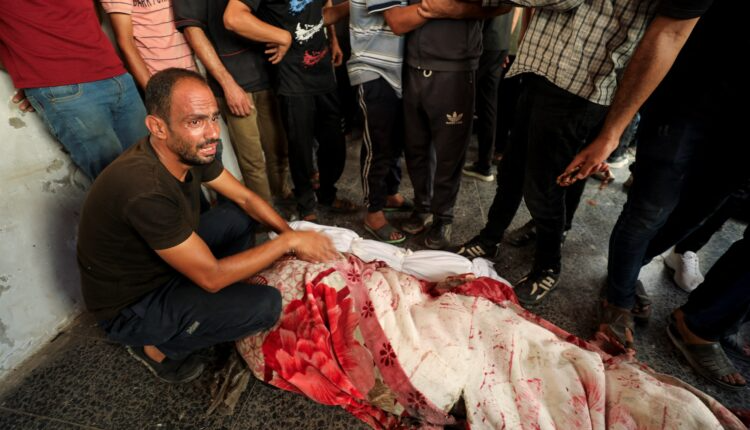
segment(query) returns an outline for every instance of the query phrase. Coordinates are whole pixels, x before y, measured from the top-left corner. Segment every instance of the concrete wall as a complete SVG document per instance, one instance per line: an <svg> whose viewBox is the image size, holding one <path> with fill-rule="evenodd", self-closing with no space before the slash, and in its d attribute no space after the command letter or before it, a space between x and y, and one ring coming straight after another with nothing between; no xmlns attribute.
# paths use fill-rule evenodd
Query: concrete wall
<svg viewBox="0 0 750 430"><path fill-rule="evenodd" d="M75 240L79 214L88 181L70 161L59 145L50 135L38 115L20 112L10 100L13 94L12 82L6 73L0 71L0 170L0 378L58 332L82 307L75 256Z"/></svg>
<svg viewBox="0 0 750 430"><path fill-rule="evenodd" d="M8 74L0 70L0 379L53 337L83 309L75 256L75 244L79 214L89 181L71 162L59 143L49 134L43 122L36 113L23 113L10 101L14 90ZM222 122L222 137L224 141L223 163L236 177L240 177L235 156L231 149L225 127Z"/></svg>

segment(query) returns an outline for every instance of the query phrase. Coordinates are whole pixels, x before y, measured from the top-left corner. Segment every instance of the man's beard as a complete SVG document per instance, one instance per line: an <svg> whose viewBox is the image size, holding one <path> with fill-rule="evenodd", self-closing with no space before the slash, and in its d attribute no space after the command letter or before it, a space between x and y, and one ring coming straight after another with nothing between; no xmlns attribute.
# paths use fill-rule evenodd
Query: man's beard
<svg viewBox="0 0 750 430"><path fill-rule="evenodd" d="M172 149L178 156L181 162L190 166L199 166L208 164L214 161L216 154L220 152L221 139L209 139L198 145L194 148L189 142L178 138ZM199 151L212 143L218 143L216 153L208 157L203 158L198 155Z"/></svg>

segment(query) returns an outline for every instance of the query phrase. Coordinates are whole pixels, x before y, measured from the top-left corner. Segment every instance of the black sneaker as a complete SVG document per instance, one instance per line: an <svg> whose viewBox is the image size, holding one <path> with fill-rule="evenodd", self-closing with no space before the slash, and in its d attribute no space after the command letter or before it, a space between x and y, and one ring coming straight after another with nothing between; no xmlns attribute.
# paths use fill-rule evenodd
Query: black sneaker
<svg viewBox="0 0 750 430"><path fill-rule="evenodd" d="M476 236L469 241L451 250L453 252L469 259L473 259L479 257L491 259L496 259L499 255L499 244L491 245L487 245L480 240L480 236Z"/></svg>
<svg viewBox="0 0 750 430"><path fill-rule="evenodd" d="M485 170L480 168L475 164L469 166L465 166L462 170L463 174L480 180L486 182L492 182L495 178L490 169Z"/></svg>
<svg viewBox="0 0 750 430"><path fill-rule="evenodd" d="M535 221L532 219L525 224L521 227L517 229L512 231L506 236L505 241L509 244L515 247L522 247L527 245L533 242L536 238L536 232Z"/></svg>
<svg viewBox="0 0 750 430"><path fill-rule="evenodd" d="M426 247L435 250L447 249L450 245L450 240L452 228L452 224L437 219L431 226L428 232L424 243Z"/></svg>
<svg viewBox="0 0 750 430"><path fill-rule="evenodd" d="M144 365L159 379L165 382L172 383L186 383L192 381L200 376L204 369L204 365L195 354L183 360L174 360L166 358L160 363L153 360L146 354L142 347L138 347L126 346L128 353L138 361Z"/></svg>
<svg viewBox="0 0 750 430"><path fill-rule="evenodd" d="M519 301L525 305L533 305L538 303L551 291L556 287L559 281L559 271L555 271L551 269L547 269L539 270L535 269L519 281L514 289Z"/></svg>
<svg viewBox="0 0 750 430"><path fill-rule="evenodd" d="M433 217L432 214L426 213L420 213L415 211L401 224L401 229L407 233L412 234L419 234L432 224Z"/></svg>

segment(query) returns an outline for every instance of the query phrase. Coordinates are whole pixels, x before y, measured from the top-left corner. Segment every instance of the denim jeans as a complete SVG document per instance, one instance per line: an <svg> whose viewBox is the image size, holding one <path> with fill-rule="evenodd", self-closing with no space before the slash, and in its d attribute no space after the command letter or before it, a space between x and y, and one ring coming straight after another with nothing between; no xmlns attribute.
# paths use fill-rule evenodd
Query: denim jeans
<svg viewBox="0 0 750 430"><path fill-rule="evenodd" d="M112 78L98 81L52 87L34 88L25 89L26 97L45 122L50 131L60 142L70 155L74 163L93 180L112 161L122 152L148 133L144 121L146 112L131 76L127 73Z"/></svg>
<svg viewBox="0 0 750 430"><path fill-rule="evenodd" d="M745 144L738 144L740 122L729 120L720 115L710 118L701 118L665 113L644 113L639 132L639 142L633 174L635 178L626 203L611 234L609 248L607 300L616 306L630 309L635 303L635 284L642 266L687 236L718 208L734 190L738 188L748 176L746 166L748 151Z"/></svg>

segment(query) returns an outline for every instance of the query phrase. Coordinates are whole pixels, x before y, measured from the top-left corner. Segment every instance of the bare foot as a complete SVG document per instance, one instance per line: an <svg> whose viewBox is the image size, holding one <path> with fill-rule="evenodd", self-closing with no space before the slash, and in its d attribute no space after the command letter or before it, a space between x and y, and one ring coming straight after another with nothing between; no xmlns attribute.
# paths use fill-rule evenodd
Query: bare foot
<svg viewBox="0 0 750 430"><path fill-rule="evenodd" d="M393 195L388 195L386 198L386 206L390 208L390 207L394 207L395 208L399 207L403 204L405 200L403 196L399 193L397 193Z"/></svg>
<svg viewBox="0 0 750 430"><path fill-rule="evenodd" d="M692 344L696 345L701 344L711 344L716 343L701 338L692 332L686 325L683 311L678 308L673 313L675 321L675 325L682 338L686 344ZM735 372L724 376L720 378L723 382L733 385L743 385L747 382L739 372Z"/></svg>

